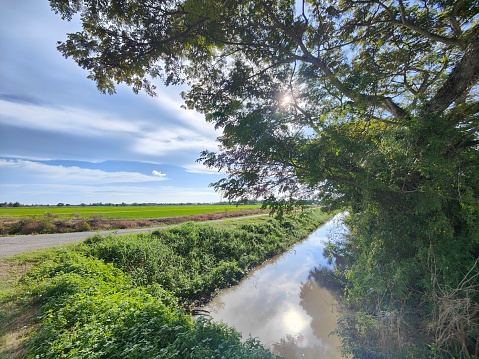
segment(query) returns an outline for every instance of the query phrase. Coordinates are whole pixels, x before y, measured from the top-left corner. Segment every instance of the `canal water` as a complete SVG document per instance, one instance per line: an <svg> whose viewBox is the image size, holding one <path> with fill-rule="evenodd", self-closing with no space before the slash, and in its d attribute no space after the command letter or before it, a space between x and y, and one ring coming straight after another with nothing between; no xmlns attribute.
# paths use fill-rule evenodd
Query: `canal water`
<svg viewBox="0 0 479 359"><path fill-rule="evenodd" d="M291 359L301 358L328 359L342 358L339 350L340 342L338 337L331 333L336 329L338 306L332 294L315 280L319 268L332 268L323 254L326 243L331 237L343 235L346 231L342 221L343 215L338 215L313 233L305 240L295 246L289 251L268 261L258 268L239 284L220 293L204 308L210 312L214 321L222 321L235 328L242 333L244 339L251 337L259 338L262 344L269 348L276 354Z"/></svg>

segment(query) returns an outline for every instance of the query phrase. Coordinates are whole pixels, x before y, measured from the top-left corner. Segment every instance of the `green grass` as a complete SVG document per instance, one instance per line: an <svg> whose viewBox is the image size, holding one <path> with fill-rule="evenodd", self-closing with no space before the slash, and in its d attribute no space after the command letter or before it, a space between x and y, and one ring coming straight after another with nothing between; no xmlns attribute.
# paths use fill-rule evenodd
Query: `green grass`
<svg viewBox="0 0 479 359"><path fill-rule="evenodd" d="M238 206L232 205L160 205L156 206L59 206L17 207L4 207L0 208L0 218L6 219L11 218L17 219L24 217L40 216L48 212L61 218L68 218L74 216L78 216L84 218L88 218L96 216L111 218L141 219L152 218L159 218L213 213L252 209L259 209L262 205L242 205Z"/></svg>
<svg viewBox="0 0 479 359"><path fill-rule="evenodd" d="M84 242L86 254L113 264L128 273L135 283L140 285L159 284L177 297L183 305L204 304L216 290L224 288L236 283L253 268L265 260L283 252L295 243L304 238L324 221L325 215L298 215L279 220L269 217L251 218L245 221L222 223L199 223L189 222L179 226L156 230L150 233L115 236L94 236Z"/></svg>
<svg viewBox="0 0 479 359"><path fill-rule="evenodd" d="M254 339L241 343L241 335L232 328L203 319L194 320L186 313L191 306L203 302L218 290L236 283L255 266L267 259L286 250L313 231L331 216L316 212L303 215L299 212L281 219L266 216L233 221L202 223L191 222L145 234L118 236L95 236L82 243L74 244L62 249L51 249L23 254L0 260L0 345L0 357L13 359L28 358L198 358L260 358L275 358Z"/></svg>

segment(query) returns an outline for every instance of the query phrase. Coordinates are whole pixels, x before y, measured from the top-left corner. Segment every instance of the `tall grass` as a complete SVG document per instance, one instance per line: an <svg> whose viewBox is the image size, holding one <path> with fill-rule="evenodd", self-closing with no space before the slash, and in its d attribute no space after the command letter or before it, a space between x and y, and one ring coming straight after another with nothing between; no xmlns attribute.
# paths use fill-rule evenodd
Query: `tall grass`
<svg viewBox="0 0 479 359"><path fill-rule="evenodd" d="M196 321L175 305L176 299L158 285L148 286L134 286L121 271L101 261L78 254L67 252L56 259L48 262L30 273L24 280L35 288L32 294L42 303L42 325L40 330L30 341L31 352L28 358L196 358L271 358L274 357L254 340L242 345L238 332L223 325L200 319Z"/></svg>

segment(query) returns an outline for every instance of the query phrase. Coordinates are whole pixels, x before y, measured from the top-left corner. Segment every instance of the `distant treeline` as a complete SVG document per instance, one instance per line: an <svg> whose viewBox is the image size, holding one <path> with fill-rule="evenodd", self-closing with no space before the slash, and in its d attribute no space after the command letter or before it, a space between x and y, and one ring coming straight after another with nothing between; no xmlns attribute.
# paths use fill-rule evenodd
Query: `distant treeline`
<svg viewBox="0 0 479 359"><path fill-rule="evenodd" d="M24 206L18 202L12 203L14 202L2 202L4 203L0 203L0 207L19 207Z"/></svg>
<svg viewBox="0 0 479 359"><path fill-rule="evenodd" d="M185 205L185 206L210 204L215 205L259 205L263 202L259 200L247 200L245 201L237 201L239 202L226 201L206 203L195 202L177 203L130 203L130 204L123 202L119 204L117 203L101 203L103 202L86 204L85 203L77 204L70 204L61 202L55 205L45 204L40 204L28 205L22 204L18 202L6 202L0 203L0 207L54 207L73 206L77 206L86 207L90 206L94 207L101 206L117 207L122 206L169 206L173 205L178 206Z"/></svg>
<svg viewBox="0 0 479 359"><path fill-rule="evenodd" d="M6 202L0 203L0 208L3 207L61 207L65 206L80 207L92 207L105 206L109 207L132 206L170 206L174 205L176 206L209 205L262 205L264 201L260 200L256 200L231 201L210 202L208 203L196 202L174 203L127 203L123 202L118 204L119 203L101 203L103 202L84 204L86 203L74 204L65 203L61 202L55 205L51 204L34 204L30 205L22 204L18 202ZM312 200L305 200L301 201L301 205L309 205L316 204L316 202Z"/></svg>

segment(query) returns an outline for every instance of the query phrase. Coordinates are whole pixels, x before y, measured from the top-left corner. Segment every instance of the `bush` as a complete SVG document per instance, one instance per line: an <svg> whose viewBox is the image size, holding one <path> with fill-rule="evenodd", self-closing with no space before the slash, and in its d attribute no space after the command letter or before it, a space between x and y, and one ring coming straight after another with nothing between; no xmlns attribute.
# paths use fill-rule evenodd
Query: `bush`
<svg viewBox="0 0 479 359"><path fill-rule="evenodd" d="M178 297L185 305L200 304L208 300L215 291L237 283L252 268L264 261L282 252L298 241L304 238L321 223L324 217L311 213L290 217L282 222L271 218L264 223L240 225L236 228L228 228L190 222L173 228L157 230L149 234L139 234L135 235L95 237L86 241L88 254L113 264L130 275L135 283L139 285L157 283Z"/></svg>
<svg viewBox="0 0 479 359"><path fill-rule="evenodd" d="M98 260L67 252L55 260L49 261L31 271L25 278L23 282L35 288L33 293L42 303L41 325L38 332L30 341L30 358L187 358L273 358L272 354L252 339L243 345L240 340L241 335L231 328L202 319L195 321L182 310L177 309L175 299L166 291L157 285L146 287L133 287L125 275L119 270Z"/></svg>

